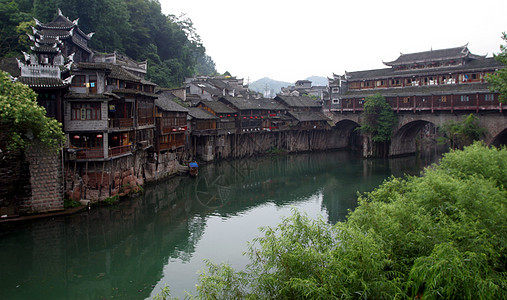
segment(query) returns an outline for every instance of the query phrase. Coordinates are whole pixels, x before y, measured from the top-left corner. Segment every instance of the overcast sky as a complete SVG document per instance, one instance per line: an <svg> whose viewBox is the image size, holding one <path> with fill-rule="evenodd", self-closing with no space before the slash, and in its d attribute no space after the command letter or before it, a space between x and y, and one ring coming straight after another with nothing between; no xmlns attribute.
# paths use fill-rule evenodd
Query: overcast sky
<svg viewBox="0 0 507 300"><path fill-rule="evenodd" d="M218 73L228 71L233 75L251 82L264 77L293 83L297 80L313 76L331 77L333 73L342 74L346 71L357 71L385 67L382 62L395 60L402 53L410 53L461 46L467 44L472 53L489 56L499 52L502 32L507 31L507 0L462 1L436 0L405 1L373 0L344 1L330 0L159 0L164 14L179 15L184 12L192 21L206 48L206 52L214 60Z"/></svg>

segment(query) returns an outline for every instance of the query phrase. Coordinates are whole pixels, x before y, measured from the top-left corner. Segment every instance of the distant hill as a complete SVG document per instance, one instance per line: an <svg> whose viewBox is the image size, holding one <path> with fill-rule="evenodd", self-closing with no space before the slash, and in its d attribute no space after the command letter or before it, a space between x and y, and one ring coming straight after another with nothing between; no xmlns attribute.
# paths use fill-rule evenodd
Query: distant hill
<svg viewBox="0 0 507 300"><path fill-rule="evenodd" d="M294 86L295 82L290 83L290 82L279 81L271 79L267 77L262 78L249 84L249 89L260 93L265 94L265 96L273 96L280 92L282 87ZM325 86L329 83L326 77L312 76L305 79L311 81L313 86ZM266 95L266 90L269 93Z"/></svg>
<svg viewBox="0 0 507 300"><path fill-rule="evenodd" d="M326 77L316 76L312 76L305 79L308 80L312 82L312 86L327 86L328 84L328 80Z"/></svg>
<svg viewBox="0 0 507 300"><path fill-rule="evenodd" d="M288 82L278 81L274 80L267 77L264 77L249 84L249 89L260 93L265 94L267 90L269 94L270 90L271 92L272 97L273 96L280 92L282 87L286 87L292 84Z"/></svg>

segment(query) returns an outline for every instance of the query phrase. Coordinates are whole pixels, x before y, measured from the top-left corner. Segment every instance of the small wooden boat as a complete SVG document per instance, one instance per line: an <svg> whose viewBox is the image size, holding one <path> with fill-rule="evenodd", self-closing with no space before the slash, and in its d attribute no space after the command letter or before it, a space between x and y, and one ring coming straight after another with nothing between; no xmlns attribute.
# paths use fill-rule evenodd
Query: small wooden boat
<svg viewBox="0 0 507 300"><path fill-rule="evenodd" d="M191 162L189 165L189 172L190 176L195 177L198 175L198 164L195 162Z"/></svg>

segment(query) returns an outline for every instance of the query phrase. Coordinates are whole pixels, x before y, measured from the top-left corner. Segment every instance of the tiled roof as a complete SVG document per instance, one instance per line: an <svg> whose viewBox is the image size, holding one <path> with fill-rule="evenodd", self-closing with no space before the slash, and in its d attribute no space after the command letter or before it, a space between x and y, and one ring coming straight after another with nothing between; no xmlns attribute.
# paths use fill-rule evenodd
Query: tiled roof
<svg viewBox="0 0 507 300"><path fill-rule="evenodd" d="M474 93L478 92L485 93L489 92L488 83L471 83L469 84L456 84L438 85L418 86L414 86L399 88L376 89L362 90L349 90L346 94L341 97L342 99L353 98L360 98L370 96L379 93L386 97L425 95L459 94Z"/></svg>
<svg viewBox="0 0 507 300"><path fill-rule="evenodd" d="M213 120L217 120L218 118L209 112L199 108L194 107L190 107L189 109L189 113L188 113L191 117L196 119Z"/></svg>
<svg viewBox="0 0 507 300"><path fill-rule="evenodd" d="M483 70L493 70L503 68L503 65L491 57L489 58L484 58L472 60L463 65L455 66L432 68L401 70L396 70L393 68L389 68L377 69L353 72L347 72L346 74L349 82L351 81L364 80L381 79L397 77L416 76L427 76L442 74L447 74L451 72L468 71L473 72Z"/></svg>
<svg viewBox="0 0 507 300"><path fill-rule="evenodd" d="M90 94L78 93L70 92L65 95L65 98L68 100L76 99L83 100L87 99L103 101L110 98L106 95L102 94Z"/></svg>
<svg viewBox="0 0 507 300"><path fill-rule="evenodd" d="M65 84L62 80L58 78L44 77L20 77L19 76L18 81L23 83L33 88L46 88L65 87L71 85L69 84Z"/></svg>
<svg viewBox="0 0 507 300"><path fill-rule="evenodd" d="M145 92L133 89L113 89L112 92L116 94L128 94L132 95L132 94L136 95L140 95L150 97L155 98L159 97L156 94L152 93Z"/></svg>
<svg viewBox="0 0 507 300"><path fill-rule="evenodd" d="M187 112L190 110L189 109L182 106L172 100L168 93L163 93L165 94L158 94L158 98L156 99L155 100L155 105L163 110L167 111L180 112Z"/></svg>
<svg viewBox="0 0 507 300"><path fill-rule="evenodd" d="M314 107L321 107L321 105L316 101L307 96L278 96L274 98L282 102L286 105L291 108L296 107L305 107L309 108Z"/></svg>
<svg viewBox="0 0 507 300"><path fill-rule="evenodd" d="M287 108L282 104L274 100L270 99L253 99L255 98L248 99L236 97L230 97L227 96L219 98L229 103L233 106L239 110L287 110Z"/></svg>
<svg viewBox="0 0 507 300"><path fill-rule="evenodd" d="M223 114L231 113L235 113L237 111L232 108L231 108L222 102L218 101L214 101L202 100L199 102L208 107L216 113Z"/></svg>
<svg viewBox="0 0 507 300"><path fill-rule="evenodd" d="M92 63L84 62L80 62L73 65L77 68L83 69L102 70L109 71L108 77L117 79L134 82L141 82L141 78L137 77L120 66L109 63L96 62Z"/></svg>
<svg viewBox="0 0 507 300"><path fill-rule="evenodd" d="M330 121L330 119L320 112L290 112L288 113L294 117L294 118L300 122L313 121Z"/></svg>
<svg viewBox="0 0 507 300"><path fill-rule="evenodd" d="M472 57L478 57L472 54L471 54L466 45L460 47L444 49L426 51L422 52L406 54L401 54L395 61L389 62L385 62L386 65L391 66L409 64L422 63L435 61L450 60L454 59L456 60L471 56Z"/></svg>

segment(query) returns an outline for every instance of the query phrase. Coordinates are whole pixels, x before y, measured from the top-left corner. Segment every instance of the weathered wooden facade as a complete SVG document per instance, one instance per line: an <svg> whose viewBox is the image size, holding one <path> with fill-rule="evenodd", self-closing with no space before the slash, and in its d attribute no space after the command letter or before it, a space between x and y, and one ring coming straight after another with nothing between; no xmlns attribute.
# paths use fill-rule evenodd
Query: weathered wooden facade
<svg viewBox="0 0 507 300"><path fill-rule="evenodd" d="M504 66L493 58L472 54L466 46L407 54L402 54L394 61L385 63L389 68L352 72L347 72L343 75L335 75L329 80L330 98L326 105L327 110L342 112L361 112L365 97L378 93L382 94L395 111L413 111L466 110L475 111L486 108L502 110L502 106L498 101L498 94L489 90L486 76L493 73Z"/></svg>
<svg viewBox="0 0 507 300"><path fill-rule="evenodd" d="M219 118L217 125L217 134L227 134L236 133L238 126L237 122L238 118L238 112L234 109L219 101L213 101L201 100L197 105L197 107L207 111Z"/></svg>
<svg viewBox="0 0 507 300"><path fill-rule="evenodd" d="M176 98L172 93L166 91L162 91L156 94L158 97L155 101L157 111L156 116L156 133L155 150L158 154L163 153L168 151L181 153L185 147L187 134L187 121L188 109L176 103L173 99Z"/></svg>

